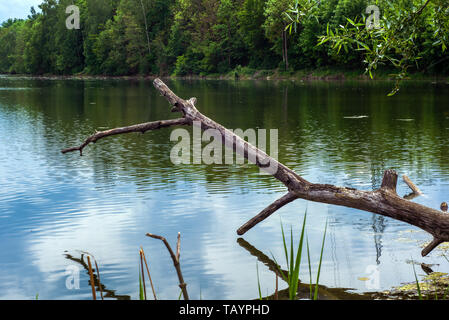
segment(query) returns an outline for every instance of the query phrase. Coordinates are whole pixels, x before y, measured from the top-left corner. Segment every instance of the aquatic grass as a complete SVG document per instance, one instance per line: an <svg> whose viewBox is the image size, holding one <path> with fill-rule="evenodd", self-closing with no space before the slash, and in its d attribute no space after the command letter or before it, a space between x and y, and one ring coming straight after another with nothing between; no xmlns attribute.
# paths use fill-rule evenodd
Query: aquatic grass
<svg viewBox="0 0 449 320"><path fill-rule="evenodd" d="M423 300L423 297L421 291L421 286L420 286L416 272L416 271L413 260L412 259L412 263L415 279L416 284L419 300Z"/></svg>
<svg viewBox="0 0 449 320"><path fill-rule="evenodd" d="M324 233L323 238L320 255L320 259L317 274L317 278L316 282L314 295L313 299L316 300L318 300L318 288L321 271L322 261L323 256L326 237L328 224L328 221L326 221L325 229ZM309 269L310 267L310 261L309 263Z"/></svg>
<svg viewBox="0 0 449 320"><path fill-rule="evenodd" d="M284 229L281 222L281 227L283 242L284 252L288 268L287 275L282 271L274 256L273 255L273 259L277 266L281 275L288 285L289 297L290 300L295 300L296 298L299 282L299 276L302 254L303 245L305 232L306 221L307 217L307 212L305 212L304 219L302 229L300 236L300 240L295 256L294 251L294 240L292 227L290 232L291 236L290 243L290 253L288 252L286 239Z"/></svg>
<svg viewBox="0 0 449 320"><path fill-rule="evenodd" d="M141 248L139 252L140 260L139 278L140 286L140 290L143 286L143 296L144 300L147 300L146 287L145 280L145 276L143 266L143 251ZM140 295L141 297L141 294Z"/></svg>
<svg viewBox="0 0 449 320"><path fill-rule="evenodd" d="M146 285L145 279L144 264L148 275L148 278L150 282L153 294L155 300L157 300L157 298L152 280L149 269L145 253L142 247L141 247L139 251L140 262L139 267L139 299L142 300L147 300Z"/></svg>
<svg viewBox="0 0 449 320"><path fill-rule="evenodd" d="M304 245L304 241L306 230L307 212L305 213L301 231L299 244L295 255L293 229L290 230L290 243L288 247L282 221L281 224L281 230L283 242L284 253L287 265L288 266L287 275L281 269L274 256L273 259L281 275L288 285L289 299L294 300L296 299L299 283L299 276ZM319 283L325 243L327 231L328 222L326 221L325 231L323 237L315 287L313 289L312 280L312 272L310 254L310 248L308 238L306 238L306 244L309 276L310 282L309 286L310 292L309 292L311 300L318 300Z"/></svg>
<svg viewBox="0 0 449 320"><path fill-rule="evenodd" d="M429 273L425 270L427 274L423 279L421 283L419 282L417 273L415 268L415 264L414 260L411 260L414 275L415 279L415 285L419 300L428 300L432 299L436 300L440 300L442 294L442 300L446 300L448 296L449 292L449 286L445 282L447 278L443 277L446 273L433 272L431 269ZM443 253L443 257L449 262L449 260ZM405 291L410 291L410 289L405 289ZM444 290L444 285L446 287ZM426 294L423 292L426 291Z"/></svg>
<svg viewBox="0 0 449 320"><path fill-rule="evenodd" d="M143 285L141 269L139 267L139 300L144 301L142 300L146 300L144 292L144 285Z"/></svg>
<svg viewBox="0 0 449 320"><path fill-rule="evenodd" d="M307 239L306 243L307 247L308 265L309 269L309 276L310 282L309 286L310 290L310 299L313 300L318 300L318 296L319 282L321 272L322 260L324 252L325 241L326 237L327 231L328 222L326 222L325 231L323 237L322 245L321 247L320 258L318 267L316 283L315 282L315 287L313 290L312 279L312 273L311 266L310 251L308 239Z"/></svg>
<svg viewBox="0 0 449 320"><path fill-rule="evenodd" d="M261 287L259 273L258 263L256 261L256 267L257 279L259 300L264 300L261 290ZM276 280L276 284L275 299L277 300L278 289L277 288L277 277ZM265 300L269 300L268 295L269 297L268 291Z"/></svg>
<svg viewBox="0 0 449 320"><path fill-rule="evenodd" d="M438 283L437 278L432 278L432 280L435 290L435 300L439 300L438 293ZM447 296L449 292L449 284L444 291L444 293L442 299L442 300L446 300ZM449 263L449 259L443 254L442 255Z"/></svg>
<svg viewBox="0 0 449 320"><path fill-rule="evenodd" d="M274 298L275 300L279 300L279 295L278 280L279 276L278 278L278 274L276 274L275 289L275 293Z"/></svg>
<svg viewBox="0 0 449 320"><path fill-rule="evenodd" d="M443 300L446 300L447 296L449 292L449 285L448 285L443 296ZM449 262L449 260L446 256L446 255L443 254L443 256L446 260L447 261Z"/></svg>
<svg viewBox="0 0 449 320"><path fill-rule="evenodd" d="M258 263L256 263L257 279L258 286L259 300L263 300L262 294L261 292L261 288L259 274Z"/></svg>
<svg viewBox="0 0 449 320"><path fill-rule="evenodd" d="M311 263L310 254L309 244L308 237L306 242L307 248L308 263L309 275L309 283L310 295L310 299L312 299L313 295L312 277Z"/></svg>

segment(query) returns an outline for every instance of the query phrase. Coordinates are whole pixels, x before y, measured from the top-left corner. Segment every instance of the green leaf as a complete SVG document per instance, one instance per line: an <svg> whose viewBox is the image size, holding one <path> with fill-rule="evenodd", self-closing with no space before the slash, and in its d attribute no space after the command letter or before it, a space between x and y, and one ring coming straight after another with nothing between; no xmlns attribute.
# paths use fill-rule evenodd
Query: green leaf
<svg viewBox="0 0 449 320"><path fill-rule="evenodd" d="M322 244L320 258L320 260L317 274L317 278L315 287L314 300L317 300L318 298L318 286L320 277L322 261L324 250L325 243L327 231L328 222L326 221L325 231L324 232Z"/></svg>
<svg viewBox="0 0 449 320"><path fill-rule="evenodd" d="M354 26L356 26L355 22L349 18L346 18L349 23Z"/></svg>
<svg viewBox="0 0 449 320"><path fill-rule="evenodd" d="M415 278L417 289L419 297L419 300L423 300L423 295L422 297L420 285L418 280L415 268L413 260L412 259L412 264Z"/></svg>
<svg viewBox="0 0 449 320"><path fill-rule="evenodd" d="M259 274L258 263L256 262L257 278L258 286L259 300L263 300L263 299L261 291L261 287L260 283Z"/></svg>
<svg viewBox="0 0 449 320"><path fill-rule="evenodd" d="M139 269L139 300L143 301L144 299L145 301L144 297L144 293L142 279L140 268Z"/></svg>

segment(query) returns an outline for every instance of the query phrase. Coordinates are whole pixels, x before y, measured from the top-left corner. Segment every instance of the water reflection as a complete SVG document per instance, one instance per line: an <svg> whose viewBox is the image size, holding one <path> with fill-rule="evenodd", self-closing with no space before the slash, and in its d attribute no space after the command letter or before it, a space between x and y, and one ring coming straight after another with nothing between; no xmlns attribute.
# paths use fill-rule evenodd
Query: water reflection
<svg viewBox="0 0 449 320"><path fill-rule="evenodd" d="M60 154L61 149L77 144L97 130L174 117L167 103L147 81L44 81L1 77L0 82L0 244L0 298L34 298L37 292L42 299L90 299L87 276L80 291L68 291L65 287L65 268L76 261L64 259L64 253L82 250L94 253L102 269L102 281L125 297L138 298L138 249L143 245L151 266L158 296L162 299L175 299L179 296L176 275L166 268L172 263L164 250L144 237L148 231L173 239L179 231L183 234L183 272L192 298L217 299L251 299L257 296L256 260L236 243L236 229L285 192L284 186L270 176L259 176L259 170L252 165L176 166L170 162L170 130L108 138L85 149L84 156ZM279 159L310 181L373 190L379 187L384 169L391 168L409 176L425 194L412 200L437 209L446 200L449 177L448 146L449 86L410 82L396 98L385 97L391 84L372 82L315 82L305 83L254 81L168 81L169 86L182 97L197 97L200 110L231 129L265 128L279 130ZM322 284L328 288L342 287L353 288L356 293L367 291L366 284L357 279L366 276L366 268L371 265L378 266L381 277L379 290L414 280L413 271L405 260L412 259L430 265L435 264L434 271L448 271L447 262L436 253L426 258L420 258L421 243L429 237L415 228L400 222L351 209L301 201L291 204L246 235L247 241L263 252L272 252L277 258L283 255L279 215L284 223L298 233L302 216L307 209L309 216L308 236L311 245L312 261L317 261L325 222L329 218L329 235L322 268ZM274 292L273 273L261 270L261 282L266 292ZM408 187L400 182L397 193L404 195L409 192Z"/></svg>
<svg viewBox="0 0 449 320"><path fill-rule="evenodd" d="M115 290L108 289L100 280L99 282L99 277L98 277L95 269L93 269L93 275L94 281L96 288L96 290L102 292L104 298L108 299L123 300L130 300L130 296L126 295L118 295ZM67 259L76 263L83 267L83 268L88 276L89 273L89 269L88 265L84 259L85 254L81 253L80 254L80 258L75 257L67 253L68 254L65 254L66 259ZM89 285L91 285L90 283L89 281ZM100 277L101 279L101 274Z"/></svg>

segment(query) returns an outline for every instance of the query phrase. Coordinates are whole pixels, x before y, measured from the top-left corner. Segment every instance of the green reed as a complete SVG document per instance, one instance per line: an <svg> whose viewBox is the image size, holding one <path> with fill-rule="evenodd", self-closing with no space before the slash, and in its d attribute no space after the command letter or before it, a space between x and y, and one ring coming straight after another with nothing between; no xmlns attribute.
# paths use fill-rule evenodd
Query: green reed
<svg viewBox="0 0 449 320"><path fill-rule="evenodd" d="M305 234L306 230L307 212L305 214L300 236L299 244L296 250L294 248L294 237L292 227L290 231L290 243L288 246L282 222L281 225L282 237L285 257L288 268L287 272L282 271L273 255L273 258L279 270L279 272L288 285L289 299L294 300L296 299L299 283L299 276L303 252ZM326 224L325 233L324 233L321 250L316 282L314 291L312 287L312 275L309 244L307 239L307 254L309 271L310 281L310 299L318 300L318 292L322 261L327 230L327 222Z"/></svg>

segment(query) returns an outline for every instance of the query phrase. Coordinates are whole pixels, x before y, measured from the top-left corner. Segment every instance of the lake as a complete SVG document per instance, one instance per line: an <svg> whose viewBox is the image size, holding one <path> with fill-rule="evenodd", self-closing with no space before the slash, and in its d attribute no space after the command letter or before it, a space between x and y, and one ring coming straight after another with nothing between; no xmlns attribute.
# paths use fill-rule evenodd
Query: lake
<svg viewBox="0 0 449 320"><path fill-rule="evenodd" d="M165 99L146 80L42 80L2 76L0 82L0 299L70 299L92 299L88 273L81 262L82 252L92 253L98 264L107 299L139 299L139 249L144 248L158 299L179 299L178 277L163 242L145 237L148 232L164 236L175 248L177 235L181 232L181 266L191 299L258 299L258 274L263 295L273 295L277 276L269 267L273 257L286 268L280 223L289 232L291 227L297 244L304 215L307 210L307 236L310 246L312 273L316 275L325 225L328 224L320 281L329 291L330 298L361 298L359 294L386 290L414 280L413 263L419 276L426 274L419 264L426 263L434 271L449 272L449 263L443 258L441 247L422 259L420 252L429 235L417 228L398 221L358 210L298 200L283 208L239 239L235 230L287 191L274 177L260 174L254 165L175 165L170 160L170 151L176 143L170 141L171 128L138 134L109 137L87 147L82 158L76 153L63 155L60 150L78 145L94 131L152 121L176 118ZM407 82L395 97L386 97L393 84L388 82L361 81L327 82L166 80L169 87L182 98L197 97L200 111L230 129L278 129L279 160L309 181L370 190L379 189L385 169L396 169L400 175L406 174L425 194L412 200L436 209L449 198L449 83ZM309 283L308 260L304 258L300 276L302 283ZM402 196L411 192L400 179L397 191ZM79 270L79 289L70 282ZM286 289L286 283L279 279L279 289Z"/></svg>

